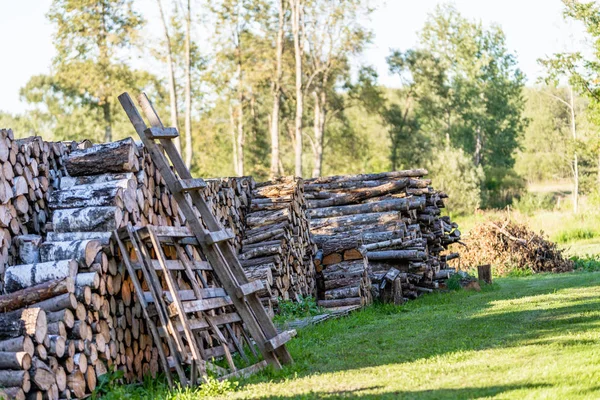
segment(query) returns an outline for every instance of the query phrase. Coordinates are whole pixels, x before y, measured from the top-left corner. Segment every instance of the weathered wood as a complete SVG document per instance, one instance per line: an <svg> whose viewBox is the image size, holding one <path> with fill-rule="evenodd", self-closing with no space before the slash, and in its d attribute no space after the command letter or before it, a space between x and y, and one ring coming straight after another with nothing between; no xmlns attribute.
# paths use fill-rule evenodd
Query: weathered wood
<svg viewBox="0 0 600 400"><path fill-rule="evenodd" d="M485 283L490 284L492 283L492 278L491 265L487 264L488 265L480 265L477 267L478 273L478 279L485 282Z"/></svg>

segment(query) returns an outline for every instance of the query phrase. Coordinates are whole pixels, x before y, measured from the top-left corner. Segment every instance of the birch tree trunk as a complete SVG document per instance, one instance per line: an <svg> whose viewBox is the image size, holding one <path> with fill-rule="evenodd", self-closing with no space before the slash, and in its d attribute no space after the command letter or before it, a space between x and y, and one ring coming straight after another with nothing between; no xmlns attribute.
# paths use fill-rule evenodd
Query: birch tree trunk
<svg viewBox="0 0 600 400"><path fill-rule="evenodd" d="M191 126L191 113L192 109L191 100L191 43L191 1L187 1L186 25L185 48L186 77L185 90L185 140L186 144L185 153L185 163L188 169L191 167L193 154Z"/></svg>
<svg viewBox="0 0 600 400"><path fill-rule="evenodd" d="M106 143L111 142L112 142L112 121L111 116L110 103L107 101L105 101L102 106L103 111L103 115L105 126L105 137L104 139Z"/></svg>
<svg viewBox="0 0 600 400"><path fill-rule="evenodd" d="M234 171L234 175L239 175L238 170L238 159L237 148L236 121L233 108L230 104L229 110L230 114L231 137L232 143L232 153L233 159L232 159Z"/></svg>
<svg viewBox="0 0 600 400"><path fill-rule="evenodd" d="M315 104L314 127L314 131L315 139L313 156L314 158L314 164L312 174L313 179L322 175L322 167L324 143L324 134L327 109L326 108L327 95L324 88L319 92L315 92ZM324 86L327 83L325 79Z"/></svg>
<svg viewBox="0 0 600 400"><path fill-rule="evenodd" d="M244 130L244 123L243 106L244 102L243 81L243 76L241 56L241 49L242 48L238 47L238 65L237 69L238 77L238 88L239 108L238 112L237 135L237 167L236 171L239 177L244 175L244 147L245 143Z"/></svg>
<svg viewBox="0 0 600 400"><path fill-rule="evenodd" d="M169 82L170 110L171 122L171 126L176 128L179 133L178 118L178 114L177 97L174 72L172 53L172 50L168 28L163 9L161 0L156 0L159 8L165 38L167 51L167 62ZM181 141L179 136L174 140L177 151L181 152Z"/></svg>
<svg viewBox="0 0 600 400"><path fill-rule="evenodd" d="M302 123L303 109L302 66L302 58L303 48L300 35L301 27L302 0L292 0L292 27L295 51L296 79L296 105L295 128L295 176L302 177Z"/></svg>
<svg viewBox="0 0 600 400"><path fill-rule="evenodd" d="M283 46L284 32L284 0L279 0L279 20L276 47L276 75L273 84L273 106L271 118L271 152L270 175L271 179L272 179L279 175L279 121L280 101L281 89L282 67Z"/></svg>
<svg viewBox="0 0 600 400"><path fill-rule="evenodd" d="M576 215L578 213L579 197L579 184L578 161L578 157L576 149L574 153L573 167L574 179L573 202L573 210ZM569 86L570 98L571 125L572 135L575 143L577 139L576 128L575 112L574 105L574 97L573 90L571 86Z"/></svg>

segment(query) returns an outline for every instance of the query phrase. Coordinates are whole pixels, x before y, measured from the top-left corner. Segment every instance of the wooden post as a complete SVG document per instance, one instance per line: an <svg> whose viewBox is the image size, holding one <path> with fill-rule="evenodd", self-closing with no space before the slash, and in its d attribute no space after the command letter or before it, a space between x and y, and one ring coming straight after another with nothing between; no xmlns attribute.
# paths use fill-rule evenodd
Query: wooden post
<svg viewBox="0 0 600 400"><path fill-rule="evenodd" d="M485 283L490 284L492 283L492 280L491 265L487 264L488 265L481 265L477 267L478 271L478 278L480 281L484 281Z"/></svg>

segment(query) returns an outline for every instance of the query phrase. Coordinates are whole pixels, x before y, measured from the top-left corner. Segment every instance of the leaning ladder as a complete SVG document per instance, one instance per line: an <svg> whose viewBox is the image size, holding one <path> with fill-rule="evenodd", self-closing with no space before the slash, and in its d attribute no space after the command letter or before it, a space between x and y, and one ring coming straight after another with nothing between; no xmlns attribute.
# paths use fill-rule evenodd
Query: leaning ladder
<svg viewBox="0 0 600 400"><path fill-rule="evenodd" d="M249 282L236 255L230 241L233 237L230 231L224 229L212 213L208 205L198 191L207 185L202 179L194 179L183 161L172 140L180 135L175 128L165 128L151 103L145 94L140 95L138 99L141 108L152 127L147 127L128 93L124 93L119 96L119 100L177 203L186 220L187 224L196 238L204 254L227 293L229 294L236 309L266 361L277 369L281 368L282 364L293 363L292 358L284 344L292 338L291 332L283 332L279 334L256 294L262 288L261 281ZM157 139L161 147L156 143Z"/></svg>

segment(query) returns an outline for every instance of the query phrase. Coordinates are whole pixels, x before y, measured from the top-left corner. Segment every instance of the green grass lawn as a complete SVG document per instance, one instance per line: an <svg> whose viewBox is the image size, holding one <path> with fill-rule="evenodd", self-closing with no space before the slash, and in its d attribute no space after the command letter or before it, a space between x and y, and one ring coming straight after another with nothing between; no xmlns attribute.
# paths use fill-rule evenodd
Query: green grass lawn
<svg viewBox="0 0 600 400"><path fill-rule="evenodd" d="M503 278L481 292L460 292L432 294L402 306L373 306L348 317L304 329L288 346L297 362L280 372L267 371L241 383L237 390L223 397L235 399L282 399L356 397L368 399L392 398L423 399L473 399L490 398L513 399L600 399L600 273L572 273L560 275L542 275L520 278ZM167 394L158 388L158 392L145 395L149 398L170 398L191 399L200 397L191 393ZM146 390L138 390L134 398L139 398ZM121 389L122 394L130 391Z"/></svg>

